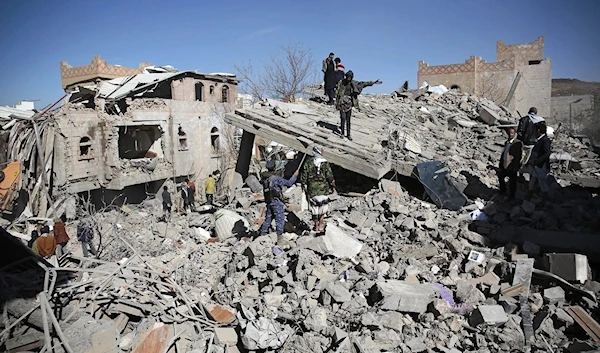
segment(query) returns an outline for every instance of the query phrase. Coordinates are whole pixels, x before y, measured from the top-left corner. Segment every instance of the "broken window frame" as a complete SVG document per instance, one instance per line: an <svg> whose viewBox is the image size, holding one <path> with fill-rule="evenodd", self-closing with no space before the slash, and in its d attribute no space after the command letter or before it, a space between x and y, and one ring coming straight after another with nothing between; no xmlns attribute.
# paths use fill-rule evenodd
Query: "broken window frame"
<svg viewBox="0 0 600 353"><path fill-rule="evenodd" d="M86 135L80 137L79 142L79 147L78 160L88 160L96 158L94 157L93 142L90 136ZM87 153L83 154L82 147L87 149ZM88 139L85 142L84 139Z"/></svg>
<svg viewBox="0 0 600 353"><path fill-rule="evenodd" d="M210 95L213 95L214 94L214 90L215 86L214 85L210 85L209 89Z"/></svg>

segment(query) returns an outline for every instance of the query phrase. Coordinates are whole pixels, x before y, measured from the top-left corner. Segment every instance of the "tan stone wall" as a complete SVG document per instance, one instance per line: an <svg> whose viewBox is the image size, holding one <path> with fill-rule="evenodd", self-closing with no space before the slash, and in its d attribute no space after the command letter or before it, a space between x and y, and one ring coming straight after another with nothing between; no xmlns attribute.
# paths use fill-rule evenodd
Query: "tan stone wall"
<svg viewBox="0 0 600 353"><path fill-rule="evenodd" d="M61 62L60 64L61 80L63 89L79 82L84 82L93 80L97 78L108 79L138 74L142 73L144 67L152 65L149 63L142 63L136 68L129 68L120 66L110 65L99 56L95 56L92 60L89 65L74 67L70 66L67 62Z"/></svg>
<svg viewBox="0 0 600 353"><path fill-rule="evenodd" d="M174 80L172 83L172 96L174 100L185 101L196 101L196 83L202 83L202 101L209 102L221 103L223 98L223 88L226 87L228 92L227 97L227 102L234 104L238 95L237 85L230 84L208 80L201 80L189 77L186 77L179 80Z"/></svg>
<svg viewBox="0 0 600 353"><path fill-rule="evenodd" d="M581 119L589 118L594 108L594 95L578 95L576 96L556 96L551 98L551 112L550 116L547 120L549 124L556 126L561 123L569 125L569 117L571 116L573 122L573 126L577 126L577 124ZM571 103L577 101L577 103Z"/></svg>
<svg viewBox="0 0 600 353"><path fill-rule="evenodd" d="M510 45L504 44L501 40L497 41L497 62L508 60L514 55L516 66L528 65L529 60L544 60L544 37L540 36L534 42Z"/></svg>
<svg viewBox="0 0 600 353"><path fill-rule="evenodd" d="M550 116L551 112L551 80L552 64L550 59L546 59L539 64L524 66L520 68L522 76L515 92L514 101L514 108L523 115L527 114L529 108L533 106L538 109L538 114L544 117Z"/></svg>

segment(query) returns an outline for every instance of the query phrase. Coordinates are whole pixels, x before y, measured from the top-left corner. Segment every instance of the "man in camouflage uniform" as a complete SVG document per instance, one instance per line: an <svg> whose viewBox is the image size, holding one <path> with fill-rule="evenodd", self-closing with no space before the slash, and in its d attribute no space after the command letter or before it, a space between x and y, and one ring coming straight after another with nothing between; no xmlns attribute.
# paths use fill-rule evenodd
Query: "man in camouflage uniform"
<svg viewBox="0 0 600 353"><path fill-rule="evenodd" d="M348 139L352 140L350 131L351 125L351 118L352 108L355 107L360 111L358 100L358 96L366 86L367 87L383 83L379 80L362 82L364 81L357 81L353 80L353 73L350 69L345 75L344 79L338 82L336 89L336 96L335 100L336 104L336 109L340 111L340 130L343 137L346 129Z"/></svg>
<svg viewBox="0 0 600 353"><path fill-rule="evenodd" d="M315 225L314 230L319 232L324 230L324 221L325 217L328 212L328 203L329 199L328 195L335 191L335 182L331 168L327 160L322 157L323 152L322 148L315 147L313 151L314 156L308 158L303 167L300 178L308 197L311 211Z"/></svg>
<svg viewBox="0 0 600 353"><path fill-rule="evenodd" d="M265 234L268 233L273 218L275 219L276 227L276 233L278 237L278 244L282 243L283 239L282 238L285 220L285 205L282 199L282 187L284 186L288 187L293 185L296 181L299 171L295 172L292 177L288 180L276 175L275 170L275 161L268 161L266 164L267 172L262 174L261 176L263 187L265 191L265 200L267 204L267 207L265 220L260 229L261 234Z"/></svg>

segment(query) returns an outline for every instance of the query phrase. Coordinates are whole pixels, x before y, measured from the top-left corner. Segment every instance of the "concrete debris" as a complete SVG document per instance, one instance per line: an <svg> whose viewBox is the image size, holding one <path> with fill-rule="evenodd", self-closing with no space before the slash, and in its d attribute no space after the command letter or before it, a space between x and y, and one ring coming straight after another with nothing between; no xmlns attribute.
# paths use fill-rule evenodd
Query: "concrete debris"
<svg viewBox="0 0 600 353"><path fill-rule="evenodd" d="M557 163L571 163L565 168L552 163L552 200L528 195L526 174L520 177L514 201L496 193L497 181L495 170L506 136L495 124L518 121L515 113L480 98L453 90L440 94L423 90L398 92L392 97L361 95L361 111L355 111L353 141L343 140L331 132L339 117L333 108L312 101L293 104L273 101L237 112L230 121L257 135L270 133L270 140L310 155L313 141L324 146L324 156L335 168L337 196L329 199L325 233L309 232L313 222L300 184L284 189L287 215L281 246L275 233L258 234L266 213L259 166L253 166L245 173L228 171L227 196L192 213L174 212L171 219L164 219L160 201L153 198L138 205L112 206L88 216L94 220L98 257L85 257L76 239L78 206L64 201L54 207L74 216L66 223L71 239L56 269L33 264L39 271L20 287L37 289L19 299L7 298L6 313L0 321L0 350L40 350L45 346L59 352L245 352L268 350L282 352L458 352L561 351L581 340L590 347L597 347L593 320L600 292L595 261L599 205L597 195L583 187L568 187L598 175L600 166L593 148L557 130L552 141ZM36 224L52 224L54 214L36 182L29 190L36 192L23 219L4 224L19 241L26 242ZM0 269L2 278L18 284L21 273L17 264ZM285 153L275 155L282 172L288 177L295 161ZM23 170L23 177L41 176L33 162ZM44 125L45 144L51 142L52 123ZM147 100L143 107L149 110L162 108ZM33 147L33 140L23 137L16 139ZM16 123L10 129L25 128L24 124Z"/></svg>

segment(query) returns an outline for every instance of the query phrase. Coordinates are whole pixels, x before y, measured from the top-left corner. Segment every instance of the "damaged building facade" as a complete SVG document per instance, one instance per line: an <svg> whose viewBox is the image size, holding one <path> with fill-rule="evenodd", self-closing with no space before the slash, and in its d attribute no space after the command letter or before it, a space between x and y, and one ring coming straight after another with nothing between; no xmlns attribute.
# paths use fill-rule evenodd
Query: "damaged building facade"
<svg viewBox="0 0 600 353"><path fill-rule="evenodd" d="M551 113L551 85L552 67L550 58L544 58L544 37L540 36L534 42L510 45L504 44L500 39L496 45L497 61L489 63L477 56L472 56L463 63L459 64L439 65L432 66L421 60L418 65L418 81L420 85L425 81L433 86L443 84L449 88L458 87L465 92L490 99L496 103L505 105L525 115L531 106L537 107L539 114L548 118Z"/></svg>
<svg viewBox="0 0 600 353"><path fill-rule="evenodd" d="M204 74L188 71L145 69L143 73L101 81L108 76L96 71L97 57L92 61L90 71L101 76L91 80L85 69L71 68L83 74L79 80L87 83L79 84L71 77L63 77L63 85L70 95L69 101L55 117L56 129L54 171L54 190L70 194L102 188L113 190L122 190L128 186L159 182L155 189L166 179L186 176L198 182L216 169L223 168L223 158L229 149L230 129L225 125L222 117L225 113L234 109L237 96L237 81L233 75L223 74ZM60 71L65 74L63 62ZM103 65L105 71L111 70Z"/></svg>

